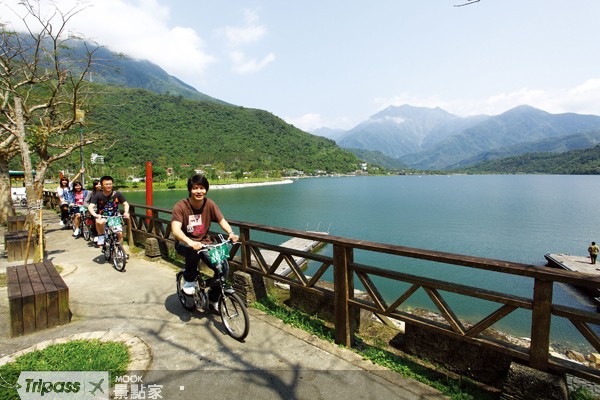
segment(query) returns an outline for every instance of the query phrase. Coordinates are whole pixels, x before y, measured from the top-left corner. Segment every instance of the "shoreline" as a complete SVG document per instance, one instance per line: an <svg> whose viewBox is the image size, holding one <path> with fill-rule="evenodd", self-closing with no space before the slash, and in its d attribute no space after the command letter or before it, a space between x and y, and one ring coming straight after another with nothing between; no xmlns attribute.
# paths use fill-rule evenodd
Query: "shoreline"
<svg viewBox="0 0 600 400"><path fill-rule="evenodd" d="M265 186L285 184L290 184L294 183L294 179L284 179L286 180L261 182L247 183L216 184L211 184L210 187L211 190L216 189L214 190L230 189L243 188L261 186ZM136 189L131 188L119 188L115 189L123 193L130 192L144 192L146 191L145 187ZM182 190L186 190L186 188L169 189L167 188L157 188L153 187L153 191L165 191Z"/></svg>
<svg viewBox="0 0 600 400"><path fill-rule="evenodd" d="M290 179L285 179L287 180L276 181L258 182L254 183L224 184L220 184L210 185L210 189L229 189L242 188L260 186L266 186L284 184L290 184L295 182Z"/></svg>

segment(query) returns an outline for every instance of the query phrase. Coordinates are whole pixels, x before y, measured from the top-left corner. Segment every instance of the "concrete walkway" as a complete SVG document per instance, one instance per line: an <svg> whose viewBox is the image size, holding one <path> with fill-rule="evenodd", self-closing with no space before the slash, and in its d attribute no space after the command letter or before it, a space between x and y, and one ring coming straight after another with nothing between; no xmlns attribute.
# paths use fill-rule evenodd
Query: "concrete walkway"
<svg viewBox="0 0 600 400"><path fill-rule="evenodd" d="M163 261L152 262L144 259L143 253L131 254L125 272L117 272L92 245L81 238L73 239L70 231L60 229L57 214L46 210L47 258L63 268L62 275L69 288L70 306L73 316L72 321L65 325L17 338L9 338L7 288L0 288L0 364L9 361L19 354L60 341L89 337L122 341L128 344L132 358L130 374L142 376L143 385L161 385L162 399L195 399L207 396L226 399L256 398L267 399L440 399L445 397L433 389L364 360L353 352L321 340L302 331L285 325L278 320L254 309L250 309L250 333L244 342L239 342L226 335L219 316L184 310L179 303L175 291L175 267ZM4 252L0 260L0 272L4 272L8 263Z"/></svg>

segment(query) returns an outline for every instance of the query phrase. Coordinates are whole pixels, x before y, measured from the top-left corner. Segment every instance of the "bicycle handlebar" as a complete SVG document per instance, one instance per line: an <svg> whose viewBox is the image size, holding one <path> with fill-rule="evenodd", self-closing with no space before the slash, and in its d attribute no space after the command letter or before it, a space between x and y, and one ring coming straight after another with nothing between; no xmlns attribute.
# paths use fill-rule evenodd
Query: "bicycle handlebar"
<svg viewBox="0 0 600 400"><path fill-rule="evenodd" d="M206 251L204 252L208 251L213 248L217 248L228 244L232 244L233 242L230 238L219 243L213 244L202 244L202 248L197 252Z"/></svg>

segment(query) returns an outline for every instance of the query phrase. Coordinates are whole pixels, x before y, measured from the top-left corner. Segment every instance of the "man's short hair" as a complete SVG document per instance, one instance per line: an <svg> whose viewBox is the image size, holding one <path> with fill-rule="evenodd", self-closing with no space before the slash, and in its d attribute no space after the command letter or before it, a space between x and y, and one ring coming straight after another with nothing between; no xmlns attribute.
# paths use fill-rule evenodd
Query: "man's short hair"
<svg viewBox="0 0 600 400"><path fill-rule="evenodd" d="M200 174L196 174L189 178L187 183L188 191L189 195L191 195L191 191L194 185L201 185L206 189L207 193L209 189L209 183L207 179L204 175Z"/></svg>
<svg viewBox="0 0 600 400"><path fill-rule="evenodd" d="M114 182L114 179L110 176L104 176L100 178L100 182L102 185L105 180L109 180Z"/></svg>

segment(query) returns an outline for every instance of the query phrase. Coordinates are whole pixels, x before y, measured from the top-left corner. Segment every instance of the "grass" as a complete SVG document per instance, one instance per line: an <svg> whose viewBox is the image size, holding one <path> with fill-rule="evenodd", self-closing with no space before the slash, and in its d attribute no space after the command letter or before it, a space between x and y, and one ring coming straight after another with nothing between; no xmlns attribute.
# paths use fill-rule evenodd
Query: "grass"
<svg viewBox="0 0 600 400"><path fill-rule="evenodd" d="M600 398L599 396L595 396L589 389L582 387L580 387L570 393L570 400L597 400Z"/></svg>
<svg viewBox="0 0 600 400"><path fill-rule="evenodd" d="M128 349L125 343L118 342L103 342L95 340L74 340L66 343L53 345L44 349L25 354L19 357L13 362L0 366L0 376L3 381L10 384L16 383L21 371L109 371L112 385L117 376L126 374L129 361ZM16 389L0 386L0 400L19 398Z"/></svg>

